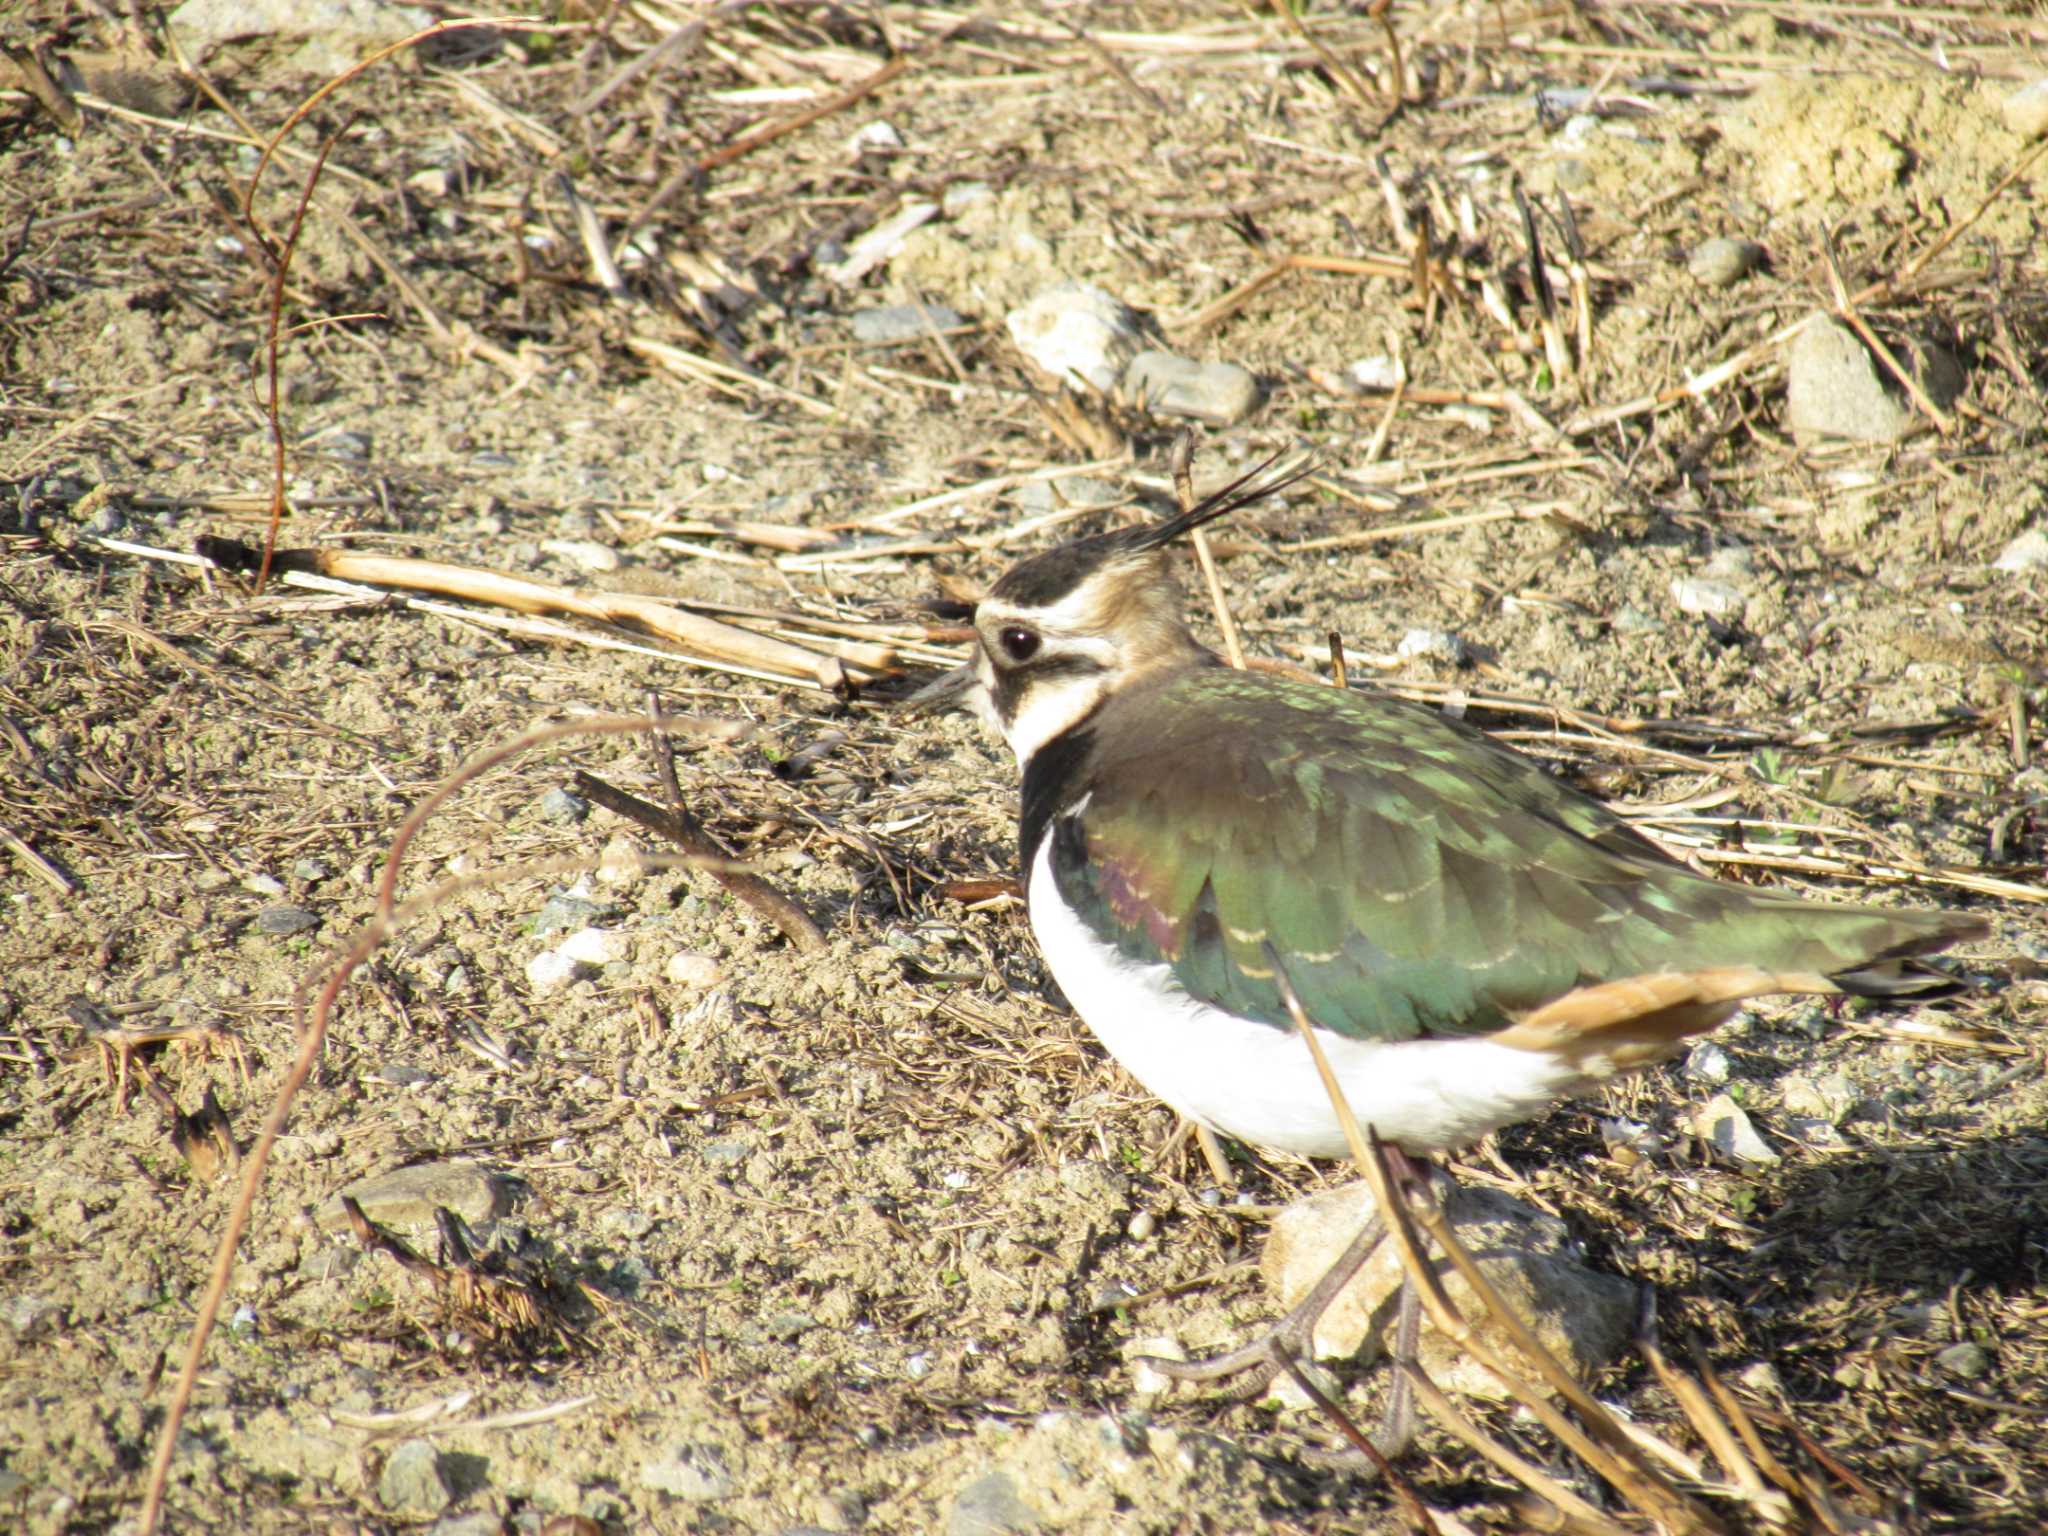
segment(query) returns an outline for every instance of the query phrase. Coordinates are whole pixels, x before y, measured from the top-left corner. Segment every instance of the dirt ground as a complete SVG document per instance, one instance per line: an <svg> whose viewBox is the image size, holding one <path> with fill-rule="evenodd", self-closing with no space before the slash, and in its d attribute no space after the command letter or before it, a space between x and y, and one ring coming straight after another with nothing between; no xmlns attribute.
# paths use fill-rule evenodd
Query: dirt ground
<svg viewBox="0 0 2048 1536"><path fill-rule="evenodd" d="M0 74L0 932L0 1526L36 1533L131 1530L237 1176L294 1055L295 1004L368 917L397 824L465 759L534 725L667 707L753 729L676 748L683 802L825 932L807 953L702 871L593 866L657 839L562 794L578 769L660 800L645 735L559 741L489 771L436 812L406 856L399 891L506 871L430 906L351 979L268 1171L172 1461L166 1523L178 1531L1367 1531L1400 1524L1385 1489L1317 1462L1335 1436L1312 1411L1134 1389L1134 1341L1220 1346L1271 1313L1254 1265L1272 1211L1347 1172L1234 1147L1230 1190L1064 1008L999 880L1014 873L1014 766L972 721L894 716L885 703L959 649L933 599L973 591L1017 553L1166 504L1172 421L1097 400L1055 409L1004 330L1006 311L1059 278L1109 289L1183 354L1255 372L1265 403L1200 441L1201 484L1301 443L1321 450L1318 477L1217 533L1223 586L1248 651L1322 669L1337 633L1360 681L1463 709L1735 880L1983 914L1994 932L1962 956L1979 989L1918 1011L1763 1004L1697 1057L1500 1136L1457 1167L1561 1215L1595 1267L1654 1289L1665 1331L1803 1434L1846 1508L1929 1532L2037 1531L2048 1517L2048 887L2048 557L2026 535L2048 528L2048 172L2000 104L2040 70L2048 26L2022 6L1393 4L1390 31L1355 7L754 5L568 8L551 31L456 31L374 68L316 107L259 184L264 227L288 231L313 154L337 136L284 283L278 355L290 549L404 555L700 606L807 644L890 644L898 665L839 692L492 625L498 612L272 584L174 562L204 534L261 543L274 462L264 396L270 265L237 208L267 138L321 77L275 36L204 51L205 97L126 7L32 0L0 25L54 80ZM1783 330L1815 307L1846 308L1903 354L1940 348L1963 387L1893 444L1799 442L1788 419ZM430 1260L436 1201L466 1217L490 1275L465 1302L349 1234L336 1191L417 1165L433 1186L383 1218ZM1434 1427L1408 1469L1424 1500L1474 1530L1527 1528L1511 1485ZM1697 1451L1670 1397L1632 1353L1595 1382L1600 1396ZM1776 1160L1735 1162L1690 1133L1694 1108L1723 1092L1748 1112ZM1480 1403L1474 1416L1597 1504L1610 1495L1526 1418ZM1559 276L1565 366L1544 357L1515 187ZM1406 260L1429 235L1431 281L1297 264L1237 303L1210 307L1283 257ZM949 305L961 324L889 343L859 340L854 315L892 304ZM1725 288L1694 276L1689 253L1715 236L1756 241L1769 261ZM873 227L920 200L935 212L864 276L837 266ZM1592 346L1579 358L1562 202L1576 226ZM615 292L594 274L568 185L620 260ZM1350 383L1352 363L1399 356L1403 394ZM574 973L535 964L582 928L601 932ZM104 1045L142 1036L119 1094Z"/></svg>

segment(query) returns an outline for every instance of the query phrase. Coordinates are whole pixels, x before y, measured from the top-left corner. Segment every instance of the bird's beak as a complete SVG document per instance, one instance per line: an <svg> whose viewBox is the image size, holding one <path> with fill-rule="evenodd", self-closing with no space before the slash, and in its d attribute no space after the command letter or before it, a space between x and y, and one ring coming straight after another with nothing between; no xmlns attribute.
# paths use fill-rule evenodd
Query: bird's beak
<svg viewBox="0 0 2048 1536"><path fill-rule="evenodd" d="M960 707L966 703L966 697L980 684L976 665L971 661L938 676L897 705L898 711L913 714L937 713Z"/></svg>

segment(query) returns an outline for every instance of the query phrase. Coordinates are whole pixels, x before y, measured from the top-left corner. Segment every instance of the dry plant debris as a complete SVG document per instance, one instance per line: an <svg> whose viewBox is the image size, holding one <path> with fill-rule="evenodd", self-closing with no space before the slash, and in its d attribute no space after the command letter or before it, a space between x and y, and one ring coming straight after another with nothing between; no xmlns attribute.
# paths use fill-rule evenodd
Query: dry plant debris
<svg viewBox="0 0 2048 1536"><path fill-rule="evenodd" d="M1169 428L1125 403L1047 395L1009 347L1004 313L1058 277L1112 290L1184 350L1253 369L1268 403L1203 451L1242 464L1304 439L1323 453L1315 486L1209 542L1215 584L1247 661L1346 672L1501 730L1726 877L1973 907L1999 922L1977 994L1882 1023L1802 1004L1755 1013L1704 1058L1501 1137L1456 1170L1555 1209L1602 1265L1655 1289L1678 1364L1642 1357L1592 1385L1674 1483L1731 1529L1769 1529L1772 1501L1930 1532L2036 1531L2048 1468L2043 866L2048 857L2042 435L2048 423L2047 157L2001 110L2039 71L2048 25L2009 6L1774 0L1503 6L1460 0L1229 11L1151 0L1053 12L650 1L517 24L451 24L313 96L282 37L190 50L125 7L29 1L0 22L0 1354L0 1510L30 1533L107 1530L136 1515L240 1172L261 1174L163 1490L175 1529L394 1528L378 1482L389 1434L432 1437L455 1515L604 1528L939 1529L1023 1518L1075 1530L1383 1529L1392 1495L1308 1459L1312 1416L1133 1393L1127 1346L1168 1331L1201 1348L1267 1312L1249 1276L1266 1212L1341 1172L1243 1154L1220 1177L1095 1049L1049 990L1018 916L1001 773L965 722L904 724L869 704L958 654L948 615L1010 554L1174 495ZM490 1161L536 1191L521 1220L576 1304L631 1319L576 1348L457 1355L363 1325L385 1272L297 1216L361 1175L449 1157ZM1866 347L1906 435L1882 445L1800 443L1788 407L1789 346L1820 314ZM1404 1474L1442 1530L1529 1528L1513 1482L1433 1430ZM1503 1407L1456 1403L1460 1417L1612 1525L1646 1526ZM696 819L716 862L550 796L581 773ZM398 826L487 745L594 717L614 722L464 782L379 883ZM542 614L286 566L504 574ZM313 1057L291 1001L332 948L376 932ZM651 605L750 635L715 671L617 618ZM1736 1165L1692 1134L1695 1104L1734 1095L1779 1160ZM712 864L766 881L823 934L807 951L720 883ZM607 957L543 996L525 966L589 927ZM863 341L855 313L945 305L962 323ZM1687 263L1710 240L1750 241L1767 258L1714 288ZM193 553L203 536L270 551L262 592ZM681 729L674 795L637 720L652 690ZM70 998L113 1020L114 1093ZM117 1111L123 1061L170 1120ZM1934 348L1961 369L1953 398L1914 371ZM1373 1384L1340 1379L1345 1411L1369 1416Z"/></svg>

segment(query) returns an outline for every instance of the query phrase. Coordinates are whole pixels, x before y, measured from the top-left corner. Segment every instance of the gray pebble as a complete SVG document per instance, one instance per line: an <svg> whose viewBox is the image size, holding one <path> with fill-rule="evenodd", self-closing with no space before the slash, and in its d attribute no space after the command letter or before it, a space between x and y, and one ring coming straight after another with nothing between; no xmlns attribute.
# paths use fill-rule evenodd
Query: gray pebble
<svg viewBox="0 0 2048 1536"><path fill-rule="evenodd" d="M355 1181L338 1192L353 1198L371 1220L390 1226L432 1228L436 1208L448 1208L474 1228L510 1210L518 1192L513 1182L472 1161L452 1160L415 1165ZM347 1229L347 1218L338 1195L317 1211L317 1225L331 1231Z"/></svg>
<svg viewBox="0 0 2048 1536"><path fill-rule="evenodd" d="M11 1298L0 1306L0 1316L15 1337L25 1340L45 1337L60 1330L65 1312L62 1305L46 1297L23 1295Z"/></svg>
<svg viewBox="0 0 2048 1536"><path fill-rule="evenodd" d="M636 1240L645 1236L653 1229L654 1218L640 1209L629 1207L609 1210L600 1217L599 1228L608 1237Z"/></svg>
<svg viewBox="0 0 2048 1536"><path fill-rule="evenodd" d="M643 1462L639 1471L639 1485L688 1502L710 1502L729 1497L735 1486L722 1452L714 1446L695 1444L676 1444L658 1457Z"/></svg>
<svg viewBox="0 0 2048 1536"><path fill-rule="evenodd" d="M423 1439L412 1439L399 1443L387 1460L378 1483L378 1497L384 1507L395 1512L433 1515L445 1510L454 1498L443 1469L441 1455L432 1443Z"/></svg>
<svg viewBox="0 0 2048 1536"><path fill-rule="evenodd" d="M1008 1536L1012 1533L1034 1529L1043 1523L1043 1516L1024 1501L1015 1482L1008 1473L992 1469L966 1485L956 1497L947 1522L947 1536Z"/></svg>
<svg viewBox="0 0 2048 1536"><path fill-rule="evenodd" d="M1762 247L1750 241L1717 237L1701 242L1690 254L1687 265L1692 278L1706 286L1716 288L1730 287L1764 264L1765 253Z"/></svg>
<svg viewBox="0 0 2048 1536"><path fill-rule="evenodd" d="M965 317L945 305L930 304L921 307L916 305L898 305L867 309L855 312L850 318L850 327L855 340L864 344L877 345L911 341L928 336L932 330L950 330L966 324Z"/></svg>
<svg viewBox="0 0 2048 1536"><path fill-rule="evenodd" d="M297 859L290 869L294 879L306 884L316 884L330 878L333 872L332 867L327 861L312 857Z"/></svg>
<svg viewBox="0 0 2048 1536"><path fill-rule="evenodd" d="M126 517L119 507L109 503L101 506L85 526L84 533L95 537L110 538L119 536L127 524Z"/></svg>
<svg viewBox="0 0 2048 1536"><path fill-rule="evenodd" d="M1825 315L1808 323L1791 345L1788 362L1787 419L1796 440L1803 444L1829 437L1868 442L1896 442L1911 426L1914 412L1855 332ZM1919 387L1938 408L1951 404L1966 382L1958 360L1944 347L1906 336L1889 343L1895 359L1912 373Z"/></svg>
<svg viewBox="0 0 2048 1536"><path fill-rule="evenodd" d="M1220 426L1232 426L1250 416L1264 396L1255 375L1232 363L1198 363L1165 351L1147 350L1133 358L1123 373L1123 391L1127 398L1140 401L1155 414L1185 417Z"/></svg>
<svg viewBox="0 0 2048 1536"><path fill-rule="evenodd" d="M1687 1076L1695 1081L1713 1085L1725 1084L1733 1074L1732 1061L1725 1049L1713 1041L1704 1041L1693 1047L1686 1060L1684 1069Z"/></svg>
<svg viewBox="0 0 2048 1536"><path fill-rule="evenodd" d="M319 915L306 907L292 904L275 904L262 908L255 917L255 925L259 931L272 936L287 936L318 928L321 922Z"/></svg>
<svg viewBox="0 0 2048 1536"><path fill-rule="evenodd" d="M1947 1373L1963 1379L1977 1379L1988 1373L1991 1365L1991 1354L1982 1346L1973 1342L1960 1342L1941 1350L1935 1357L1935 1364Z"/></svg>
<svg viewBox="0 0 2048 1536"><path fill-rule="evenodd" d="M368 1076L373 1080L390 1086L406 1088L430 1084L436 1080L435 1075L429 1071L403 1062L386 1062L378 1065Z"/></svg>
<svg viewBox="0 0 2048 1536"><path fill-rule="evenodd" d="M1632 604L1625 604L1614 613L1610 626L1616 634L1642 634L1660 632L1664 627L1663 622Z"/></svg>
<svg viewBox="0 0 2048 1536"><path fill-rule="evenodd" d="M557 931L578 931L615 919L623 910L613 903L597 901L563 892L550 897L534 917L530 931L538 938Z"/></svg>
<svg viewBox="0 0 2048 1536"><path fill-rule="evenodd" d="M285 894L286 888L283 882L266 873L257 873L245 877L239 882L242 889L256 895L266 897L277 897Z"/></svg>
<svg viewBox="0 0 2048 1536"><path fill-rule="evenodd" d="M591 808L589 801L557 786L549 791L539 801L539 811L544 820L560 825L572 825L580 823L588 817Z"/></svg>
<svg viewBox="0 0 2048 1536"><path fill-rule="evenodd" d="M1692 615L1728 619L1741 617L1747 600L1741 589L1727 582L1701 577L1679 577L1672 580L1671 589L1674 600L1681 611Z"/></svg>
<svg viewBox="0 0 2048 1536"><path fill-rule="evenodd" d="M735 1166L745 1162L753 1155L750 1143L740 1140L723 1140L706 1143L699 1152L703 1161L714 1165Z"/></svg>

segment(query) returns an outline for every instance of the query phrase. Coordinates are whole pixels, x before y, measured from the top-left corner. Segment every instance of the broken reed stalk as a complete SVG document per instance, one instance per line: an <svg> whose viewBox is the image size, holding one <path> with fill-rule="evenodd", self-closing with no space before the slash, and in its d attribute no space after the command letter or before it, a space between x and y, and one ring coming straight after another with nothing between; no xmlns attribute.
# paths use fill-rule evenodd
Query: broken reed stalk
<svg viewBox="0 0 2048 1536"><path fill-rule="evenodd" d="M189 1409L209 1341L229 1285L241 1239L246 1233L273 1149L288 1122L294 1102L317 1066L341 989L395 929L410 919L464 892L548 874L592 867L588 858L527 861L514 867L448 879L401 903L396 899L396 883L405 852L431 815L464 785L496 766L541 745L571 737L633 734L650 729L699 735L722 723L672 717L656 721L629 715L539 728L478 754L441 782L401 823L388 849L372 915L350 937L332 947L294 993L299 1047L256 1138L242 1163L243 1174L216 1247L212 1271L195 1313L192 1333L159 1431L136 1524L137 1536L154 1536L160 1527L170 1472L182 1423ZM731 861L686 855L647 855L641 862L654 867L731 868ZM308 1007L308 994L316 977L321 979Z"/></svg>

